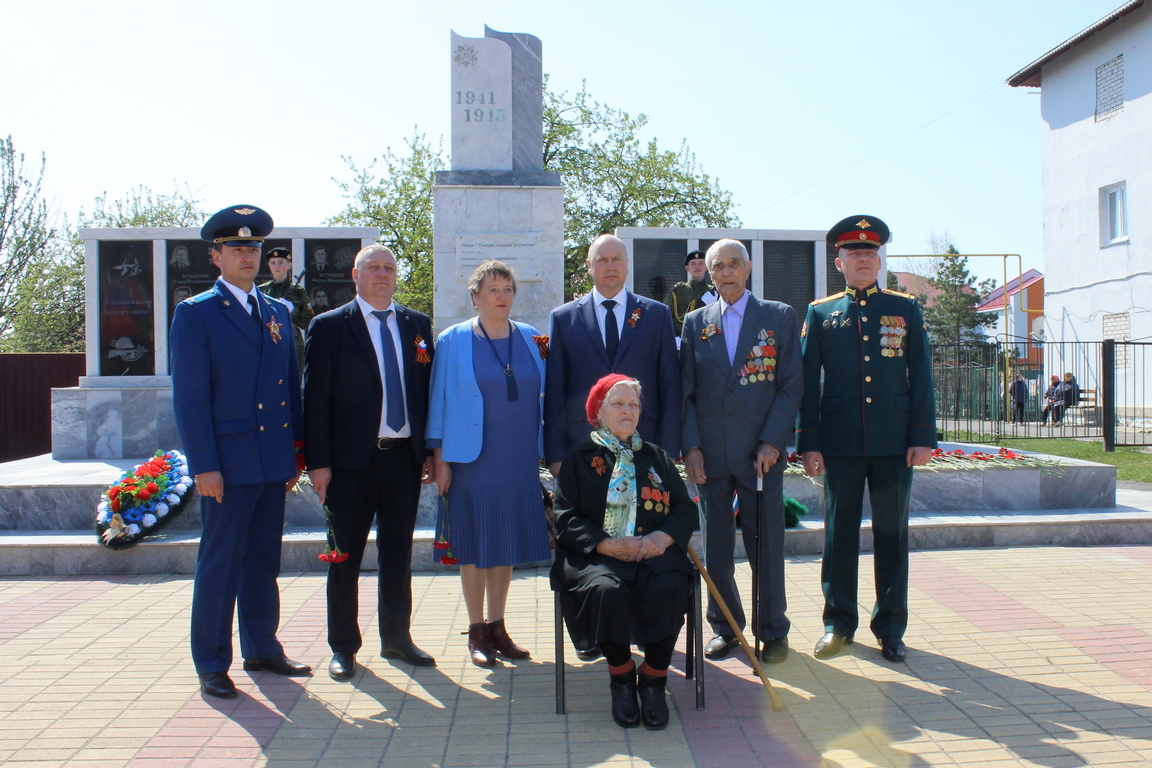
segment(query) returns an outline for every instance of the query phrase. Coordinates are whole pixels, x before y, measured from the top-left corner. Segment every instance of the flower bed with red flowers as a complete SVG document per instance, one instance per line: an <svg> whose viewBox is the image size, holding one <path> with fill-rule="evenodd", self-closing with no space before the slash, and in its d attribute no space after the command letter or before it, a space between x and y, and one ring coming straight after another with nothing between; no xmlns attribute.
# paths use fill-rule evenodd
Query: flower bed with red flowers
<svg viewBox="0 0 1152 768"><path fill-rule="evenodd" d="M949 451L939 448L933 449L931 461L926 465L914 469L925 471L935 471L959 469L1013 468L1022 468L1052 470L1062 465L1058 460L1032 454L1020 454L1002 446L995 454L978 450L967 452L959 448ZM788 465L786 473L805 476L802 460L798 453L793 452L788 455Z"/></svg>
<svg viewBox="0 0 1152 768"><path fill-rule="evenodd" d="M155 533L177 516L187 504L194 481L188 474L187 459L178 451L173 450L166 452L157 452L153 458L137 466L115 483L103 494L96 510L95 531L100 542L109 549L122 550L136 545L147 535Z"/></svg>

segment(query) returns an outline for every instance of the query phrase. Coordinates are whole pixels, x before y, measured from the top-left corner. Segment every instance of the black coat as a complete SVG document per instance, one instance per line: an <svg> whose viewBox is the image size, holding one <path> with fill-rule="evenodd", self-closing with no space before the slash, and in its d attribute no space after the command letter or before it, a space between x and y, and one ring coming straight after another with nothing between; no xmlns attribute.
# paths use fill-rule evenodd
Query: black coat
<svg viewBox="0 0 1152 768"><path fill-rule="evenodd" d="M608 571L630 581L640 563L626 562L599 554L595 549L599 542L610 537L603 529L608 485L615 460L615 454L588 438L568 451L562 463L554 509L557 538L556 558L551 571L551 582L554 589L569 590L590 573ZM656 574L673 568L691 574L692 567L685 551L692 534L698 526L698 512L673 462L663 450L654 444L646 442L634 455L637 483L636 535L641 536L659 530L668 534L675 541L661 555L642 562ZM647 510L644 487L670 492L671 504L658 511L655 503ZM652 469L660 482L653 483Z"/></svg>
<svg viewBox="0 0 1152 768"><path fill-rule="evenodd" d="M304 435L308 469L358 470L366 466L375 450L384 396L380 365L359 304L354 299L348 304L317 316L311 324L307 339L304 394ZM415 461L419 464L425 461L424 431L427 419L429 382L433 344L430 320L426 315L394 303L401 338L407 412ZM418 360L418 344L426 346L427 361Z"/></svg>

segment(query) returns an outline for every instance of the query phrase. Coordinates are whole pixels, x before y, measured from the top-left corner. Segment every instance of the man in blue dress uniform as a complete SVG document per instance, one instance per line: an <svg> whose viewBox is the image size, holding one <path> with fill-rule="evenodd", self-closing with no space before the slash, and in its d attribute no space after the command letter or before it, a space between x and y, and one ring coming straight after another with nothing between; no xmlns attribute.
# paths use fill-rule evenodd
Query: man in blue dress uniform
<svg viewBox="0 0 1152 768"><path fill-rule="evenodd" d="M887 661L902 662L907 652L902 638L908 623L908 513L913 467L927 464L937 444L930 350L918 301L911 295L877 287L881 261L878 249L889 240L889 228L873 216L849 216L830 229L827 241L837 249L836 265L846 278L846 290L811 303L801 334L805 385L796 443L808 475L825 475L825 543L822 565L825 634L815 646L814 655L821 659L835 657L852 640L858 624L857 573L864 488L867 484L871 502L877 599L870 626Z"/></svg>
<svg viewBox="0 0 1152 768"><path fill-rule="evenodd" d="M256 206L238 205L219 211L202 227L201 238L212 243L211 258L222 274L212 289L181 302L175 310L170 337L175 413L179 431L201 500L202 533L195 578L191 618L192 654L203 693L227 699L238 695L228 671L232 661L233 613L237 612L244 670L265 670L284 675L309 675L311 668L287 658L276 634L279 618L278 579L286 490L296 479L295 441L302 436L301 386L288 309L255 289L263 241L273 229L273 218Z"/></svg>

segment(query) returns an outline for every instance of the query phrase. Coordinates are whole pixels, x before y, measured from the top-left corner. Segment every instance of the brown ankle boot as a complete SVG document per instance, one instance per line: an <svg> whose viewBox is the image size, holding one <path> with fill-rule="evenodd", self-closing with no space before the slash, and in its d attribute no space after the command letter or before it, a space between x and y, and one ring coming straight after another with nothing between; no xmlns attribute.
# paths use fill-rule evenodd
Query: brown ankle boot
<svg viewBox="0 0 1152 768"><path fill-rule="evenodd" d="M496 656L492 644L492 636L488 623L480 622L469 626L468 633L468 646L472 663L479 667L490 668L496 664Z"/></svg>
<svg viewBox="0 0 1152 768"><path fill-rule="evenodd" d="M491 634L491 644L496 651L510 659L530 659L530 651L513 642L507 631L504 620L502 619L487 623Z"/></svg>

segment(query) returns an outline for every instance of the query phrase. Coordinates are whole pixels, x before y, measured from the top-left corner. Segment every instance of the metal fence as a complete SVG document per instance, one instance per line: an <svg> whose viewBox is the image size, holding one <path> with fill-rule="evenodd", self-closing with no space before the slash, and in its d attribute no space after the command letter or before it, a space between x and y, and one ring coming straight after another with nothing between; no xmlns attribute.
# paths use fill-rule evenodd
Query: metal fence
<svg viewBox="0 0 1152 768"><path fill-rule="evenodd" d="M995 442L1007 438L1098 438L1104 442L1106 451L1117 445L1134 446L1152 445L1152 343L1107 340L1102 342L1045 342L1029 360L1018 356L1019 349L1010 343L932 345L932 352L938 428L948 439L964 442ZM1071 405L1051 404L1046 398L1053 375L1062 380L1071 373L1079 395ZM1016 408L1009 387L1018 375L1022 376L1026 394L1022 409Z"/></svg>

